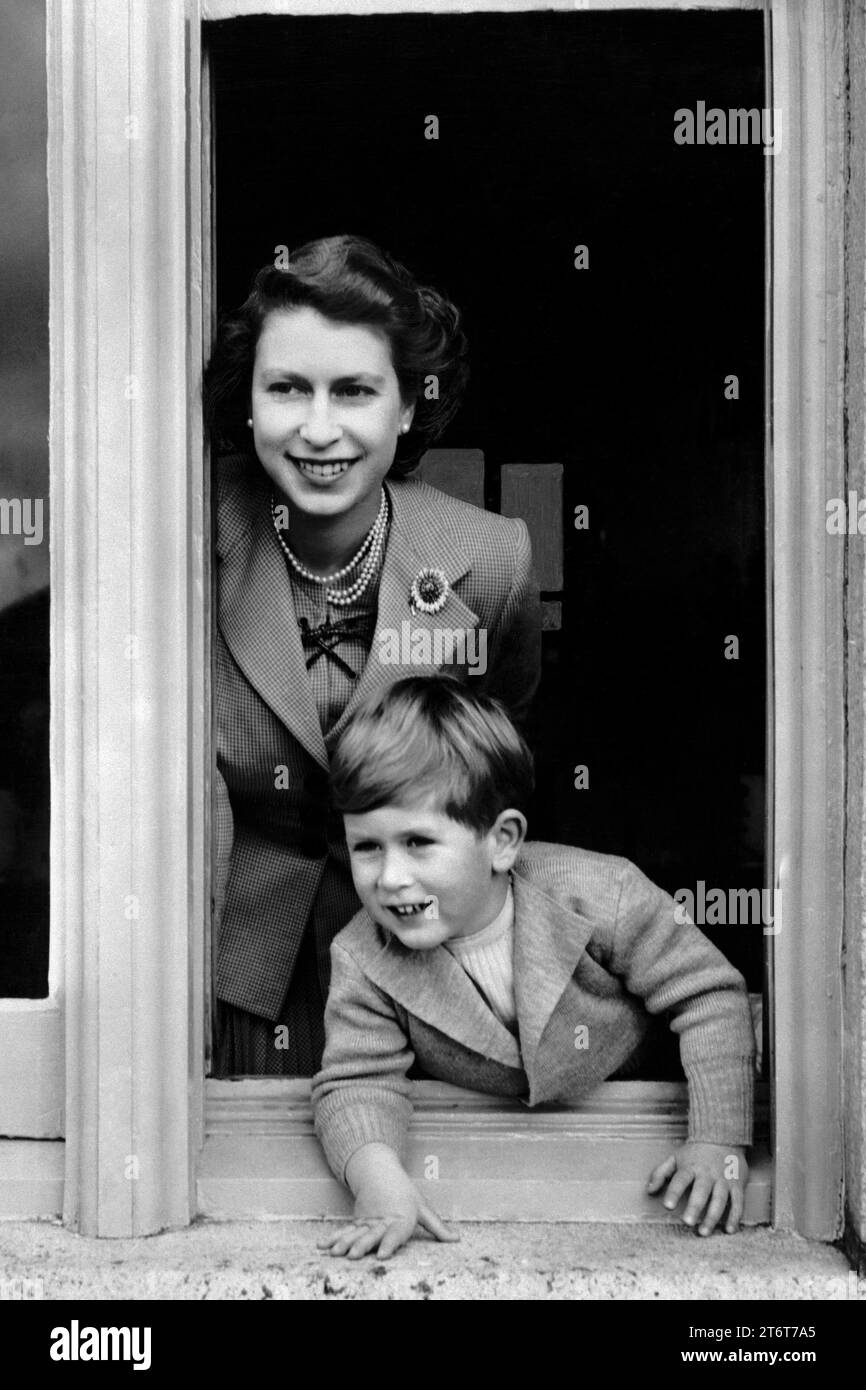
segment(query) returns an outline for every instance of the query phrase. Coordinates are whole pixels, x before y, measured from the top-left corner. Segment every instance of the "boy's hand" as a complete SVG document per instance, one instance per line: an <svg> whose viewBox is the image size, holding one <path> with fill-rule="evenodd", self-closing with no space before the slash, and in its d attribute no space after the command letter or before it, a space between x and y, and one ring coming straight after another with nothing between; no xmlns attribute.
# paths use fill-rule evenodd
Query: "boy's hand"
<svg viewBox="0 0 866 1390"><path fill-rule="evenodd" d="M409 1241L419 1225L439 1240L451 1242L459 1239L423 1199L394 1153L383 1145L370 1144L351 1159L346 1175L356 1196L354 1220L317 1245L335 1255L356 1259L372 1253L385 1260Z"/></svg>
<svg viewBox="0 0 866 1390"><path fill-rule="evenodd" d="M412 1193L392 1194L385 1208L381 1203L369 1201L361 1193L355 1203L355 1219L318 1247L335 1255L358 1259L369 1254L375 1254L381 1259L387 1259L409 1241L419 1225L441 1241L454 1241L460 1239L456 1233L452 1233L413 1188Z"/></svg>
<svg viewBox="0 0 866 1390"><path fill-rule="evenodd" d="M744 1148L701 1142L692 1142L684 1144L654 1169L649 1179L647 1190L650 1194L657 1194L668 1183L663 1204L672 1211L688 1188L692 1189L683 1217L685 1224L693 1226L700 1220L699 1233L703 1236L710 1235L728 1207L725 1229L728 1234L737 1232L743 1214L748 1168Z"/></svg>

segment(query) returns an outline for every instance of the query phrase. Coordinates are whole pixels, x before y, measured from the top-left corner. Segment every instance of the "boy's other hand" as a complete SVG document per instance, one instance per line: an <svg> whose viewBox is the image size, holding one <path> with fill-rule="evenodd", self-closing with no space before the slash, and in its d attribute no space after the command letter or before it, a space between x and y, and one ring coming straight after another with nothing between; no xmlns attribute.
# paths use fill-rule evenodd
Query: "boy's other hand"
<svg viewBox="0 0 866 1390"><path fill-rule="evenodd" d="M317 1247L334 1255L357 1259L369 1254L385 1260L409 1241L418 1226L439 1240L449 1242L458 1241L460 1236L449 1229L434 1210L425 1202L395 1154L384 1145L370 1144L359 1150L350 1162L347 1175L355 1196L354 1220L339 1229L336 1234L319 1243Z"/></svg>
<svg viewBox="0 0 866 1390"><path fill-rule="evenodd" d="M749 1174L744 1148L703 1142L687 1142L654 1169L649 1179L647 1190L652 1195L659 1194L667 1183L663 1201L666 1208L672 1211L690 1187L691 1192L683 1217L686 1226L694 1226L699 1222L699 1235L706 1236L711 1234L727 1210L726 1233L733 1234L738 1230L743 1215L745 1186Z"/></svg>

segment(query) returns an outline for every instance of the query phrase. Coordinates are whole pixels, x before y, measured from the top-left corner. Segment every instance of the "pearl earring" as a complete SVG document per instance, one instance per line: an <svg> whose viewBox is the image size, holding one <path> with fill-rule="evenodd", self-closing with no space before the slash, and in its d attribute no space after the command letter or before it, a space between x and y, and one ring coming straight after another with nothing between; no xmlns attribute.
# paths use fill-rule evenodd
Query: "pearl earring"
<svg viewBox="0 0 866 1390"><path fill-rule="evenodd" d="M253 426L253 422L252 417L249 417L246 422L247 426L250 428L254 427Z"/></svg>
<svg viewBox="0 0 866 1390"><path fill-rule="evenodd" d="M407 433L410 427L409 424L403 424L401 427L401 433Z"/></svg>

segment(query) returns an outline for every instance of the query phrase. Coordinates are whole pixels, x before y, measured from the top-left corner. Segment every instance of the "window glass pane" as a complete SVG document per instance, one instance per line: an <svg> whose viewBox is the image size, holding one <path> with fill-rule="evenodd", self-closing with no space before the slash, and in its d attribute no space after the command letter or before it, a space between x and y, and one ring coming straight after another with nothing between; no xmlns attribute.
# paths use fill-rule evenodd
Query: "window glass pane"
<svg viewBox="0 0 866 1390"><path fill-rule="evenodd" d="M49 847L49 791L48 746L49 716L48 380L48 261L46 141L45 0L18 0L0 9L0 162L3 195L0 199L0 523L0 996L43 997L47 996Z"/></svg>

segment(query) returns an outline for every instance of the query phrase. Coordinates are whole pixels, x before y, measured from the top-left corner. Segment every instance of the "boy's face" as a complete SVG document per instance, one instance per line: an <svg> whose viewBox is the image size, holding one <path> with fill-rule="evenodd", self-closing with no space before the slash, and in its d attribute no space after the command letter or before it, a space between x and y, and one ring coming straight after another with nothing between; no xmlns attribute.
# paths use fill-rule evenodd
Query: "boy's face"
<svg viewBox="0 0 866 1390"><path fill-rule="evenodd" d="M406 806L392 805L361 814L346 814L344 819L354 884L362 903L372 917L410 949L428 950L454 937L470 935L489 924L503 905L507 888L506 874L514 861L522 839L525 823L518 812L503 812L489 832L481 835L446 816L431 798Z"/></svg>

